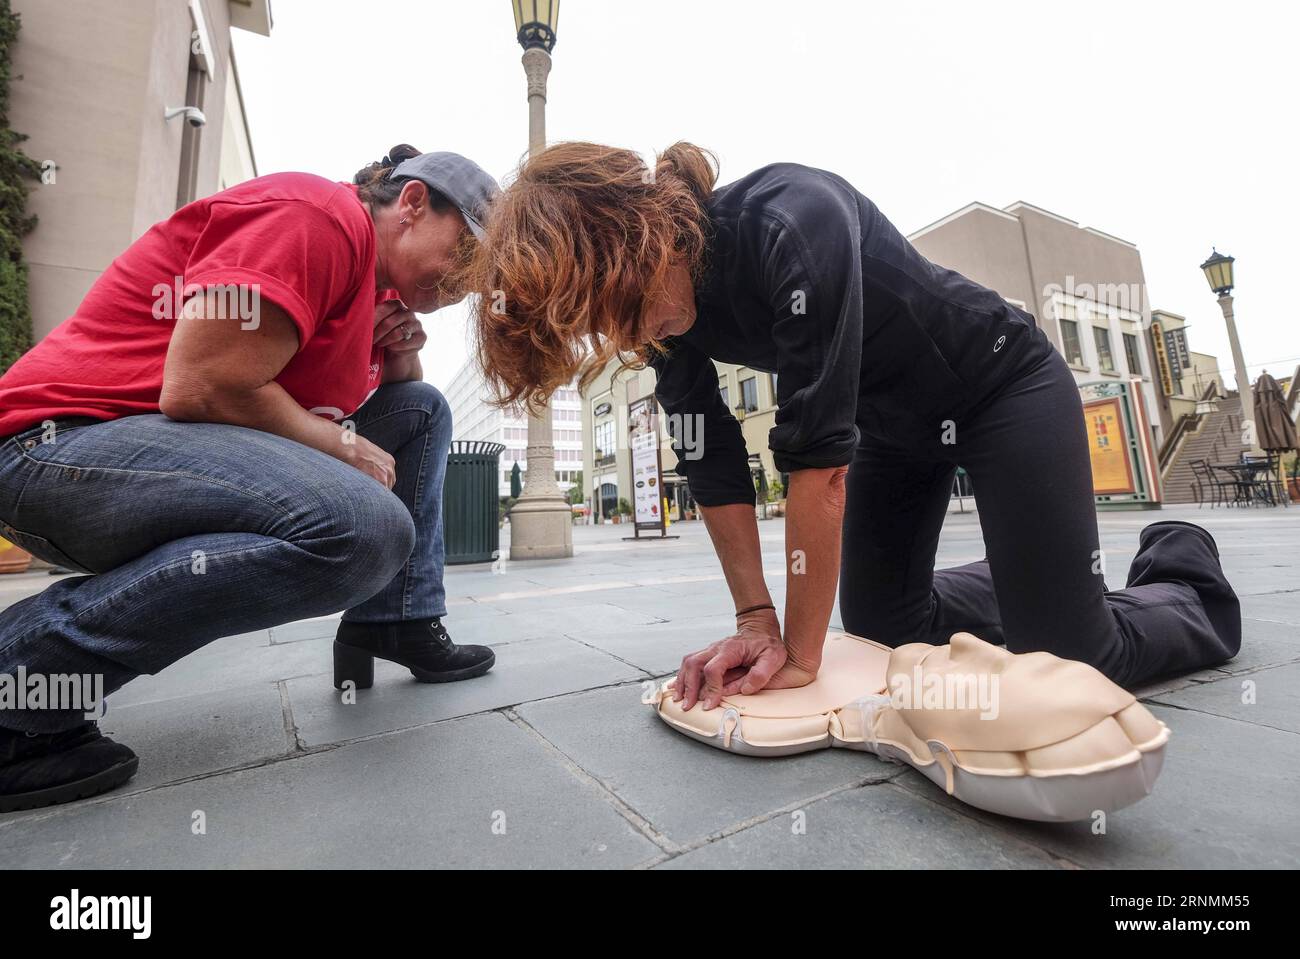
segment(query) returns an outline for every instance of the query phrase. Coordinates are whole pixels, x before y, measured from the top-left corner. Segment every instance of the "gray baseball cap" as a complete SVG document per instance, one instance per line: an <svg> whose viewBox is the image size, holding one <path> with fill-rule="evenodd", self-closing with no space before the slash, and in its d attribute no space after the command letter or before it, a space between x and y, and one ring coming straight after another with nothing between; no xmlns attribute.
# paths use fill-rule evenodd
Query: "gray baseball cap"
<svg viewBox="0 0 1300 959"><path fill-rule="evenodd" d="M417 155L398 164L389 175L389 179L416 179L445 196L457 206L474 236L481 239L484 235L484 224L489 204L499 190L499 185L495 179L474 162L463 156L452 152L434 152Z"/></svg>

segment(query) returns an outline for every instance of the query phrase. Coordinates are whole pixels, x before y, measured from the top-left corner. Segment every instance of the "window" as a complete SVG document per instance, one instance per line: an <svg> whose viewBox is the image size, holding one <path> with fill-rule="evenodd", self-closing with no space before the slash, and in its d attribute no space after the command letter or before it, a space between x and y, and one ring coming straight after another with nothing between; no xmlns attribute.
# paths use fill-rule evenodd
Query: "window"
<svg viewBox="0 0 1300 959"><path fill-rule="evenodd" d="M609 420L594 426L594 446L598 460L608 456L612 456L616 453L614 435L614 420Z"/></svg>
<svg viewBox="0 0 1300 959"><path fill-rule="evenodd" d="M1139 350L1138 337L1134 334L1125 332L1123 338L1126 358L1129 372L1135 376L1141 376L1143 372Z"/></svg>
<svg viewBox="0 0 1300 959"><path fill-rule="evenodd" d="M749 412L757 411L758 407L757 388L757 381L753 376L740 381L741 401L745 410Z"/></svg>
<svg viewBox="0 0 1300 959"><path fill-rule="evenodd" d="M721 380L719 383L719 392L724 406L730 409L729 396L729 389L725 380Z"/></svg>
<svg viewBox="0 0 1300 959"><path fill-rule="evenodd" d="M1074 366L1083 366L1084 363L1079 336L1077 321L1061 318L1060 323L1062 342L1062 352L1068 363Z"/></svg>
<svg viewBox="0 0 1300 959"><path fill-rule="evenodd" d="M1056 302L1054 308L1058 319L1061 336L1061 352L1071 366L1083 367L1085 363L1080 337L1078 318L1079 312L1074 302Z"/></svg>
<svg viewBox="0 0 1300 959"><path fill-rule="evenodd" d="M1099 367L1102 372L1109 373L1117 372L1111 348L1110 333L1105 327L1093 327L1094 338L1098 356Z"/></svg>

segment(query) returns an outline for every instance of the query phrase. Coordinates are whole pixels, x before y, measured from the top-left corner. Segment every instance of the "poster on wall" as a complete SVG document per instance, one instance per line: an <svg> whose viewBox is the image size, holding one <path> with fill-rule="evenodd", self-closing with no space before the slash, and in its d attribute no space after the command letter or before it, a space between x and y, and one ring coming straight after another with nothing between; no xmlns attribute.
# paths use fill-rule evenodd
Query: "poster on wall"
<svg viewBox="0 0 1300 959"><path fill-rule="evenodd" d="M662 475L660 465L660 448L657 404L651 394L629 404L629 447L631 455L634 518L636 531L664 531Z"/></svg>
<svg viewBox="0 0 1300 959"><path fill-rule="evenodd" d="M1155 440L1146 410L1145 382L1138 377L1125 382L1109 381L1080 384L1080 389L1096 504L1099 509L1142 509L1159 508L1161 497Z"/></svg>
<svg viewBox="0 0 1300 959"><path fill-rule="evenodd" d="M1090 457L1095 495L1128 494L1138 492L1129 451L1128 437L1119 398L1108 398L1085 403L1084 410L1088 432Z"/></svg>

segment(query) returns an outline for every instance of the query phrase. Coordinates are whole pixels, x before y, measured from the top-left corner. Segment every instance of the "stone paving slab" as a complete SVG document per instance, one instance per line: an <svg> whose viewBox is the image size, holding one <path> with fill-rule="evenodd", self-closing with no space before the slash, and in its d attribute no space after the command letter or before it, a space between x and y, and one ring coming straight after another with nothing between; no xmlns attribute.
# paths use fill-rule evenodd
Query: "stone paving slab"
<svg viewBox="0 0 1300 959"><path fill-rule="evenodd" d="M310 675L332 668L332 638L322 638L272 645L264 638L257 644L245 637L216 640L153 676L141 676L107 697L110 708L183 697L252 685L268 685L291 677Z"/></svg>
<svg viewBox="0 0 1300 959"><path fill-rule="evenodd" d="M340 624L340 617L336 616L299 621L273 627L268 630L270 645L278 645L312 639L334 638Z"/></svg>
<svg viewBox="0 0 1300 959"><path fill-rule="evenodd" d="M304 747L338 742L510 706L530 700L648 678L643 672L604 653L567 639L539 640L506 644L496 649L497 662L491 673L459 683L426 684L415 681L408 670L395 664L376 660L374 688L355 692L355 703L344 704L341 693L333 688L331 673L291 680L285 684L298 736ZM639 688L634 685L626 695L635 697Z"/></svg>
<svg viewBox="0 0 1300 959"><path fill-rule="evenodd" d="M279 687L267 684L120 707L112 705L100 723L102 733L130 746L140 758L139 770L127 788L132 792L213 772L250 765L291 754L296 748L288 731ZM31 810L0 815L0 823L48 815L50 810ZM0 831L0 847L5 835Z"/></svg>
<svg viewBox="0 0 1300 959"><path fill-rule="evenodd" d="M1237 674L1300 660L1300 628L1288 624L1243 618L1243 637L1242 646L1237 656L1217 668L1222 673Z"/></svg>
<svg viewBox="0 0 1300 959"><path fill-rule="evenodd" d="M1158 518L1202 522L1215 536L1246 615L1242 653L1232 662L1142 690L1150 707L1175 729L1167 764L1151 798L1109 816L1106 835L1093 836L1088 824L1034 824L990 816L960 805L913 771L844 750L766 761L726 754L673 733L640 703L641 681L674 672L682 656L724 636L733 628L730 596L702 524L676 526L681 540L624 544L622 527L576 528L573 559L448 568L448 625L456 641L493 644L499 664L486 678L444 686L417 685L401 667L378 663L376 687L345 707L332 687L330 646L338 618L300 622L217 641L154 677L143 677L110 697L106 727L141 754L141 773L124 791L65 806L0 817L0 865L187 866L660 866L665 868L821 866L1012 867L1300 867L1300 701L1300 571L1292 556L1300 534L1300 511L1192 510L1101 515L1109 584L1120 586L1141 528ZM938 567L967 563L984 555L978 517L950 515L940 545ZM778 607L784 604L783 523L759 524L768 581ZM49 584L48 574L0 577L0 608ZM190 835L191 812L208 813L208 835ZM1245 680L1255 682L1256 704L1239 703ZM492 816L505 814L506 835L491 834ZM806 813L804 833L790 831L797 811Z"/></svg>
<svg viewBox="0 0 1300 959"><path fill-rule="evenodd" d="M631 686L521 705L518 715L563 753L679 846L698 841L749 820L835 789L898 775L900 768L859 752L829 749L803 755L773 759L749 757L728 753L695 741L665 726L640 699L641 687Z"/></svg>
<svg viewBox="0 0 1300 959"><path fill-rule="evenodd" d="M683 658L730 634L735 628L734 616L727 614L635 626L615 631L593 627L568 634L572 639L601 649L657 677L675 673Z"/></svg>
<svg viewBox="0 0 1300 959"><path fill-rule="evenodd" d="M1158 696L1155 700L1161 704L1203 712L1300 734L1300 664L1291 664L1256 671L1246 675L1226 678ZM1300 795L1295 800L1300 805Z"/></svg>
<svg viewBox="0 0 1300 959"><path fill-rule="evenodd" d="M470 620L477 620L497 618L508 614L506 610L463 597L448 598L448 622L464 622Z"/></svg>
<svg viewBox="0 0 1300 959"><path fill-rule="evenodd" d="M475 623L478 628L474 635L484 636L484 630L491 630L499 641L515 642L539 637L560 635L597 624L612 631L659 621L659 617L603 601L610 596L603 592L598 600L585 595L562 605L545 604L533 607L528 600L510 604L506 618L481 619ZM462 640L463 628L449 615L447 622L449 630L454 627L457 631L454 635L458 642L475 640Z"/></svg>
<svg viewBox="0 0 1300 959"><path fill-rule="evenodd" d="M1241 601L1243 617L1300 626L1300 591L1253 596L1242 596Z"/></svg>
<svg viewBox="0 0 1300 959"><path fill-rule="evenodd" d="M137 789L287 755L297 748L286 728L284 705L278 685L259 685L110 709L100 724L103 733L129 745L141 758L141 767L131 787Z"/></svg>
<svg viewBox="0 0 1300 959"><path fill-rule="evenodd" d="M893 868L916 869L1048 869L1061 867L1052 856L999 830L983 827L934 803L919 801L914 794L888 782L855 788L783 814L658 865L657 869L874 869Z"/></svg>
<svg viewBox="0 0 1300 959"><path fill-rule="evenodd" d="M734 610L734 603L724 584L723 588L677 593L656 587L645 587L630 591L625 595L614 595L609 598L622 608L635 611L662 621L682 622L701 617L714 617Z"/></svg>
<svg viewBox="0 0 1300 959"><path fill-rule="evenodd" d="M531 734L497 713L390 735L226 775L78 805L44 817L0 827L0 856L6 868L197 868L628 867L654 859L661 851L619 814L600 792L576 778ZM206 814L206 835L192 834L194 812Z"/></svg>
<svg viewBox="0 0 1300 959"><path fill-rule="evenodd" d="M1063 859L1087 868L1172 868L1177 869L1296 868L1300 859L1300 738L1292 733L1189 710L1151 705L1152 712L1173 730L1163 770L1150 797L1107 816L1105 835L1094 835L1092 823L1035 823L986 814L958 802L912 769L896 780L899 786L998 828Z"/></svg>

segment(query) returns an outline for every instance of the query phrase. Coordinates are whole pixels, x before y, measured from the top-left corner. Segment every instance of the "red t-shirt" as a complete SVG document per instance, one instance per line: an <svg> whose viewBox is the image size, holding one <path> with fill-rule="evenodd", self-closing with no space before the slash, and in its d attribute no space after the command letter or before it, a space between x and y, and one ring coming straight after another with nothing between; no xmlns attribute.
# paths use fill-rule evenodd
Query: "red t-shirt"
<svg viewBox="0 0 1300 959"><path fill-rule="evenodd" d="M159 411L164 362L177 317L188 297L215 286L221 288L229 316L253 325L261 297L283 308L298 329L299 350L275 379L302 407L338 421L355 412L381 382L383 352L372 347L376 291L374 226L354 187L307 174L283 173L259 177L188 205L150 229L117 258L99 278L75 312L21 358L0 379L0 438L58 417L85 416L106 420Z"/></svg>

